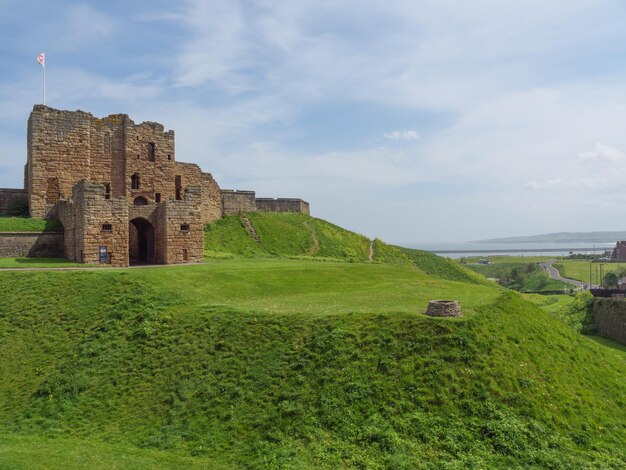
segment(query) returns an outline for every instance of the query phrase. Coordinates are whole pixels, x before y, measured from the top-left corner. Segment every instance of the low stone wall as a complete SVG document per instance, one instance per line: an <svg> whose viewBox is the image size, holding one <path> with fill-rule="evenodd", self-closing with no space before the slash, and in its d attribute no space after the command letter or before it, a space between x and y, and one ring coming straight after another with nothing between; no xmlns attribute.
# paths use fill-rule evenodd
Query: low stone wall
<svg viewBox="0 0 626 470"><path fill-rule="evenodd" d="M434 300L429 302L427 310L425 315L436 317L461 317L461 307L458 301L448 300Z"/></svg>
<svg viewBox="0 0 626 470"><path fill-rule="evenodd" d="M22 189L14 189L0 188L0 215L7 214L12 207L15 202L22 201L27 204L27 192Z"/></svg>
<svg viewBox="0 0 626 470"><path fill-rule="evenodd" d="M626 301L606 298L594 298L593 313L594 319L599 335L612 340L621 344L626 345Z"/></svg>
<svg viewBox="0 0 626 470"><path fill-rule="evenodd" d="M223 212L226 215L234 215L243 212L256 212L255 191L229 190L222 190Z"/></svg>
<svg viewBox="0 0 626 470"><path fill-rule="evenodd" d="M309 203L301 199L297 198L256 198L256 210L264 212L292 212L297 213L310 214Z"/></svg>
<svg viewBox="0 0 626 470"><path fill-rule="evenodd" d="M62 232L5 232L0 234L0 257L64 257L64 241Z"/></svg>

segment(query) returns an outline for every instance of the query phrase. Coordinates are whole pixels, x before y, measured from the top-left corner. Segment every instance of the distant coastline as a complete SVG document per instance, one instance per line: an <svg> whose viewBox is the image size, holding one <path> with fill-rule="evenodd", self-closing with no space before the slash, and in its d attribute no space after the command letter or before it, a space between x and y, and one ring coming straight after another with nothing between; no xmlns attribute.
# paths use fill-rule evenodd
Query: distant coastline
<svg viewBox="0 0 626 470"><path fill-rule="evenodd" d="M527 236L506 237L473 241L469 243L486 244L498 244L545 243L614 243L619 240L626 240L626 231L601 231L597 232L564 232Z"/></svg>
<svg viewBox="0 0 626 470"><path fill-rule="evenodd" d="M614 247L615 241L606 243L566 243L544 242L509 243L447 242L419 242L404 244L403 246L432 252L444 257L455 258L479 256L551 256L555 257L566 256L571 253L578 254L602 254Z"/></svg>

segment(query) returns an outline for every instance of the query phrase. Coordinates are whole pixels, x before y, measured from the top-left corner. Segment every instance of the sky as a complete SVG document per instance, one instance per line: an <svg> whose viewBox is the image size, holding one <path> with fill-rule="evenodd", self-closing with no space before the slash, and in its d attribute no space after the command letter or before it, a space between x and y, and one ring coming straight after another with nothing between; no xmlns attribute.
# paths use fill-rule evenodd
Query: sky
<svg viewBox="0 0 626 470"><path fill-rule="evenodd" d="M0 187L22 187L26 150L26 124L33 105L42 102L42 71L35 58L40 51L46 54L47 105L59 109L88 111L99 117L126 112L135 122L156 121L176 132L176 160L196 163L214 176L223 189L255 189L258 197L300 197L310 202L312 214L354 231L392 243L449 242L566 231L626 230L626 217L626 2L609 0L330 0L292 0L74 1L0 0Z"/></svg>

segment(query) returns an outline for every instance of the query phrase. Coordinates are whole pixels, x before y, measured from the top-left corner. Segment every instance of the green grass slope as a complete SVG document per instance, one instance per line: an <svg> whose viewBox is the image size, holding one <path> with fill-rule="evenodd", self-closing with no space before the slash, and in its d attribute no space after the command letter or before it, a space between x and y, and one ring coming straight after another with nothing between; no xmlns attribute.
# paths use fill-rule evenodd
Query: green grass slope
<svg viewBox="0 0 626 470"><path fill-rule="evenodd" d="M398 247L386 244L378 239L371 241L366 237L344 229L328 222L302 214L286 213L263 213L259 212L236 216L229 216L208 225L205 232L205 252L208 258L249 257L285 257L305 260L367 262L411 265L430 275L442 279L485 284L484 278L457 264L428 252ZM244 224L244 218L248 219L257 233L258 241L254 239ZM370 246L372 246L372 256L370 261Z"/></svg>
<svg viewBox="0 0 626 470"><path fill-rule="evenodd" d="M64 230L62 225L57 219L49 219L45 220L40 218L20 217L12 217L0 216L0 232L54 232Z"/></svg>
<svg viewBox="0 0 626 470"><path fill-rule="evenodd" d="M99 467L126 457L137 468L170 468L175 456L199 468L621 468L626 464L626 354L583 337L516 294L491 286L432 277L410 264L342 263L257 258L213 261L201 266L79 272L0 272L0 358L0 468L34 468L52 447L64 449L78 443L87 455L99 454ZM433 319L422 315L429 297L459 298L467 316L459 319ZM76 451L64 457L53 451L49 468L67 468L77 457Z"/></svg>

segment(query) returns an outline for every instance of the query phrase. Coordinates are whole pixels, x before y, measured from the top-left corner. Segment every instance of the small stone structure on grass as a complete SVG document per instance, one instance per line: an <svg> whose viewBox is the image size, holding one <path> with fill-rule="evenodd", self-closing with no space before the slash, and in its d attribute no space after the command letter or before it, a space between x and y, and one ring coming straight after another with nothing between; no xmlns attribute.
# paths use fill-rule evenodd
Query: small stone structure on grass
<svg viewBox="0 0 626 470"><path fill-rule="evenodd" d="M459 301L449 300L433 300L429 302L427 310L426 315L434 317L461 317L461 307Z"/></svg>

